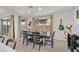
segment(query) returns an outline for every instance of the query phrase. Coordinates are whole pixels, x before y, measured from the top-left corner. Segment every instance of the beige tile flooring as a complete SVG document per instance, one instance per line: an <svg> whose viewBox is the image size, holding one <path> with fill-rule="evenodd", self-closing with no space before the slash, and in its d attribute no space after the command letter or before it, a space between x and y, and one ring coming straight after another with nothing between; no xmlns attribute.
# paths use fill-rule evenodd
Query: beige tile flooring
<svg viewBox="0 0 79 59"><path fill-rule="evenodd" d="M29 43L27 47L26 42L23 46L22 41L20 38L17 42L17 45L15 50L17 51L15 52L68 52L67 47L67 42L62 40L54 40L54 47L53 48L45 46L46 47L42 46L41 47L40 51L38 50L38 46L37 44L33 50L33 43Z"/></svg>

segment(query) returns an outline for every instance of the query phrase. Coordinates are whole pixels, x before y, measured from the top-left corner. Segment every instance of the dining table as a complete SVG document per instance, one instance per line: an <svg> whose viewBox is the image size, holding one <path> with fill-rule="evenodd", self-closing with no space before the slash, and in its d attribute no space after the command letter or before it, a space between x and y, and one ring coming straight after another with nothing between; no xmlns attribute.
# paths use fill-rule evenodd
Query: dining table
<svg viewBox="0 0 79 59"><path fill-rule="evenodd" d="M0 52L17 52L15 50L4 44L5 43L0 42Z"/></svg>
<svg viewBox="0 0 79 59"><path fill-rule="evenodd" d="M40 39L44 40L43 41L43 46L45 46L45 41L48 37L49 38L51 37L46 35L40 34L34 34L31 32L32 33L27 33L28 38L30 35L31 37L34 36L40 36Z"/></svg>

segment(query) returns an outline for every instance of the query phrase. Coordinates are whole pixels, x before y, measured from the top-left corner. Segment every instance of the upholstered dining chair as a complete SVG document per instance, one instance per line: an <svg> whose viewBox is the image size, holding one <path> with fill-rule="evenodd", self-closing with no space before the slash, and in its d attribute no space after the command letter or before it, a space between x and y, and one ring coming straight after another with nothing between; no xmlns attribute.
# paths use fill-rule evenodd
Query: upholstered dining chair
<svg viewBox="0 0 79 59"><path fill-rule="evenodd" d="M23 45L25 41L28 46L28 40L27 31L23 31Z"/></svg>
<svg viewBox="0 0 79 59"><path fill-rule="evenodd" d="M67 45L68 47L67 48L68 50L71 45L70 42L71 44L71 37L72 35L68 33L67 34Z"/></svg>
<svg viewBox="0 0 79 59"><path fill-rule="evenodd" d="M14 50L16 46L17 41L16 43L16 41L12 39L8 39L6 43L6 45L9 45L9 43L13 43L13 46L11 45Z"/></svg>
<svg viewBox="0 0 79 59"><path fill-rule="evenodd" d="M71 52L76 52L74 51L79 52L79 49L76 48L79 48L79 36L75 34L74 34L71 36L70 47L69 47Z"/></svg>
<svg viewBox="0 0 79 59"><path fill-rule="evenodd" d="M38 32L32 32L33 36L33 48L34 48L36 43L37 44L39 45L39 52L40 50L41 45L43 41L43 40L40 39L40 33Z"/></svg>
<svg viewBox="0 0 79 59"><path fill-rule="evenodd" d="M48 42L50 42L53 49L53 43L55 32L55 30L51 35L50 40L48 39L45 40L45 44Z"/></svg>

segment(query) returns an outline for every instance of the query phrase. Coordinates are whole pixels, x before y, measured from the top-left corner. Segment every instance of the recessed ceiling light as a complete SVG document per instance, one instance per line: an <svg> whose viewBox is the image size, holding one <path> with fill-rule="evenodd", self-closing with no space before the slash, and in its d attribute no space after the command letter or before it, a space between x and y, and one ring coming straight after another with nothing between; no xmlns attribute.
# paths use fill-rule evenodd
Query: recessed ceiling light
<svg viewBox="0 0 79 59"><path fill-rule="evenodd" d="M29 8L33 8L33 6L28 6Z"/></svg>
<svg viewBox="0 0 79 59"><path fill-rule="evenodd" d="M30 9L29 11L28 9L28 13L31 13Z"/></svg>
<svg viewBox="0 0 79 59"><path fill-rule="evenodd" d="M38 8L39 11L42 11L42 8Z"/></svg>

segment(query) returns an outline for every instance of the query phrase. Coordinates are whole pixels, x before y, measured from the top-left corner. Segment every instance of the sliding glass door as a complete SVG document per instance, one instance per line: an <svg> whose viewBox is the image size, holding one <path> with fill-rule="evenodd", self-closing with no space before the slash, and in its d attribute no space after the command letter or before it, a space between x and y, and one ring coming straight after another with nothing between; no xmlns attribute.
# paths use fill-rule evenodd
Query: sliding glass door
<svg viewBox="0 0 79 59"><path fill-rule="evenodd" d="M1 26L2 24L1 28L2 26L2 35L8 36L9 28L9 24L8 19L2 19L1 22L2 22Z"/></svg>
<svg viewBox="0 0 79 59"><path fill-rule="evenodd" d="M15 39L15 35L14 31L15 33L14 28L14 16L12 15L7 17L3 18L5 17L1 18L1 34L9 39Z"/></svg>

